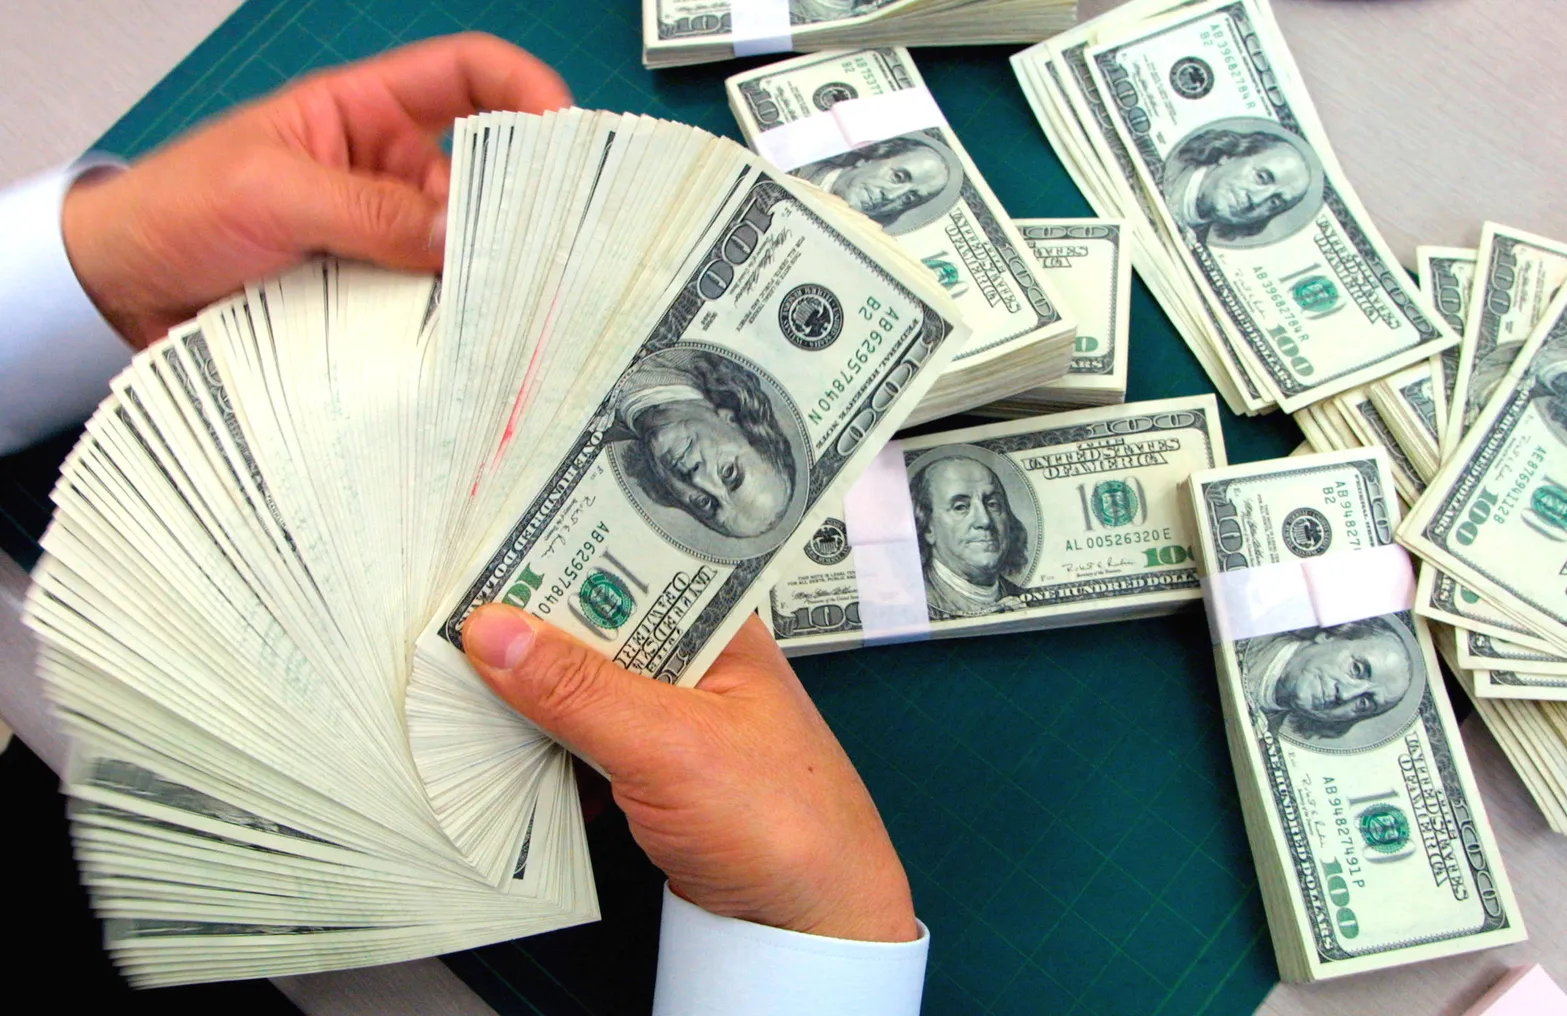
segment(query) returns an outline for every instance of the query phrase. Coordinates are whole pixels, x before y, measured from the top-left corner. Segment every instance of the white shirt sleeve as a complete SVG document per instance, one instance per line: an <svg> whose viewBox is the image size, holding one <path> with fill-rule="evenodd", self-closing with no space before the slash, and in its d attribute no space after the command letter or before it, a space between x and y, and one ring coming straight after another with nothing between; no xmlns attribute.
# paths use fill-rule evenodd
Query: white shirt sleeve
<svg viewBox="0 0 1567 1016"><path fill-rule="evenodd" d="M843 940L793 932L712 914L676 896L665 883L653 1016L919 1016L930 935L921 922L919 940L906 943L877 943Z"/></svg>
<svg viewBox="0 0 1567 1016"><path fill-rule="evenodd" d="M0 192L0 455L12 453L89 416L108 391L108 381L129 363L132 351L102 317L78 281L65 250L61 221L64 196L77 178L94 169L122 165L113 159L89 155L66 169L44 174Z"/></svg>

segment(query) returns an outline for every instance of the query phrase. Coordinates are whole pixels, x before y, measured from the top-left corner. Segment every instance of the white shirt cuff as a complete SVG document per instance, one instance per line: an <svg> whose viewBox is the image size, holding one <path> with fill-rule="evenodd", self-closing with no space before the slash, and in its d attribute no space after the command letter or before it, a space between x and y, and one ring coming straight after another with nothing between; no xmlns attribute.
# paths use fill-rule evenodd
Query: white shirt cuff
<svg viewBox="0 0 1567 1016"><path fill-rule="evenodd" d="M906 943L859 942L797 933L712 914L676 896L665 883L653 1016L917 1016L920 1010L930 935L921 922L919 940Z"/></svg>
<svg viewBox="0 0 1567 1016"><path fill-rule="evenodd" d="M64 197L77 178L94 169L124 165L113 158L89 154L65 169L38 176L0 192L0 455L12 453L89 416L108 391L108 381L131 362L132 349L107 323L79 284L65 249L61 220Z"/></svg>

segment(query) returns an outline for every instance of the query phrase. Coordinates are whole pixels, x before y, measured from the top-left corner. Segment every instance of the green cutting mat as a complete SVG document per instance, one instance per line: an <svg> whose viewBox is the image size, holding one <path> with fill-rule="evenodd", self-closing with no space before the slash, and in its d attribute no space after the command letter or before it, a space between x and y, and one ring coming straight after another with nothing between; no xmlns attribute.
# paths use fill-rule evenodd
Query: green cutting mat
<svg viewBox="0 0 1567 1016"><path fill-rule="evenodd" d="M934 934L925 1012L1126 1016L1252 1013L1276 977L1225 746L1206 627L1198 612L1175 618L955 643L902 646L805 660L797 668L869 784L907 864L920 913ZM308 68L362 57L419 37L477 27L521 43L561 70L582 106L656 114L738 137L721 85L739 63L652 73L641 68L638 0L250 0L107 134L99 146L132 157L236 102L256 97ZM613 811L591 824L605 920L594 926L447 957L451 966L502 1013L607 1014L646 1011L651 990L659 881ZM919 50L917 62L949 119L1007 208L1018 217L1091 214L1034 124L1000 48ZM1208 391L1212 387L1139 282L1134 295L1130 399L1149 399ZM1233 461L1284 455L1300 438L1287 418L1224 421Z"/></svg>

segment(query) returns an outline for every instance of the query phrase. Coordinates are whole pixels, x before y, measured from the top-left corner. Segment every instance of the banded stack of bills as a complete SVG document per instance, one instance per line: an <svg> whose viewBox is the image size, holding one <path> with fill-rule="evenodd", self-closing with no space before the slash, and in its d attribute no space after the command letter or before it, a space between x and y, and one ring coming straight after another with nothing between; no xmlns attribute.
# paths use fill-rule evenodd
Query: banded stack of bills
<svg viewBox="0 0 1567 1016"><path fill-rule="evenodd" d="M1382 449L1358 449L1199 472L1189 480L1201 565L1208 588L1221 695L1243 811L1281 974L1287 981L1318 980L1519 941L1526 936L1443 686L1426 621L1409 610L1293 628L1299 617L1324 618L1319 577L1336 572L1340 581L1372 585L1346 572L1392 543L1399 516L1388 459ZM1264 568L1260 582L1246 574Z"/></svg>
<svg viewBox="0 0 1567 1016"><path fill-rule="evenodd" d="M643 63L650 68L697 64L771 52L807 51L889 45L909 46L1031 43L1073 25L1077 15L1075 0L643 0Z"/></svg>
<svg viewBox="0 0 1567 1016"><path fill-rule="evenodd" d="M1214 397L1207 395L1108 407L993 424L902 441L900 447L914 519L915 539L907 549L913 574L923 576L922 609L931 638L960 637L1098 623L1169 613L1199 598L1191 535L1177 489L1189 474L1227 462ZM862 590L848 533L857 528L838 498L828 520L786 562L764 613L786 655L799 655L856 648L875 635L862 624Z"/></svg>
<svg viewBox="0 0 1567 1016"><path fill-rule="evenodd" d="M1041 273L1019 228L1011 221L948 124L941 123L852 148L845 138L840 153L783 169L827 191L874 220L926 266L957 305L972 332L969 341L910 419L914 424L964 410L1064 377L1072 363L1074 323L1058 296L1058 276ZM906 48L886 48L809 55L750 70L726 80L728 100L748 144L765 154L765 135L811 118L832 123L832 107L845 100L923 93L925 86Z"/></svg>
<svg viewBox="0 0 1567 1016"><path fill-rule="evenodd" d="M1012 57L1015 71L1048 139L1098 214L1132 219L1136 267L1232 410L1254 414L1278 407L1291 412L1428 358L1458 341L1415 288L1373 225L1338 164L1266 0L1135 0Z"/></svg>
<svg viewBox="0 0 1567 1016"><path fill-rule="evenodd" d="M544 115L488 114L457 123L445 281L408 277L328 260L247 288L134 358L65 465L27 614L41 641L41 672L74 743L69 784L81 862L116 959L138 985L239 978L393 962L594 920L598 908L569 756L485 689L459 652L461 623L474 607L496 599L526 606L627 666L665 681L694 683L767 587L774 556L820 526L826 510L902 422L967 335L940 286L880 230L777 172L733 142L651 118L572 110Z"/></svg>
<svg viewBox="0 0 1567 1016"><path fill-rule="evenodd" d="M1128 225L1124 219L1020 219L1015 222L1034 257L1036 270L1061 298L1065 314L1077 323L1073 354L1067 374L1054 382L1023 390L973 410L976 414L1012 418L1068 410L1080 407L1124 402L1129 350L1129 308L1132 273Z"/></svg>

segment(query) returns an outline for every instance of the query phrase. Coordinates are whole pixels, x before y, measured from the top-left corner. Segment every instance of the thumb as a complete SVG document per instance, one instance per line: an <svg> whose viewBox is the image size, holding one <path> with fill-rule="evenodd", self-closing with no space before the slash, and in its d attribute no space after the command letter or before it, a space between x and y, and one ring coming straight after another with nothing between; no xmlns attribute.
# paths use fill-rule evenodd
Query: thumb
<svg viewBox="0 0 1567 1016"><path fill-rule="evenodd" d="M602 767L612 776L640 768L649 753L658 750L672 707L689 692L625 670L592 649L536 617L506 604L489 604L475 611L463 625L462 641L471 665L501 699L580 755Z"/></svg>
<svg viewBox="0 0 1567 1016"><path fill-rule="evenodd" d="M377 177L303 160L297 182L301 192L290 196L288 228L297 249L324 251L341 257L372 262L393 269L432 271L442 267L447 219L444 204L409 183L389 177Z"/></svg>

